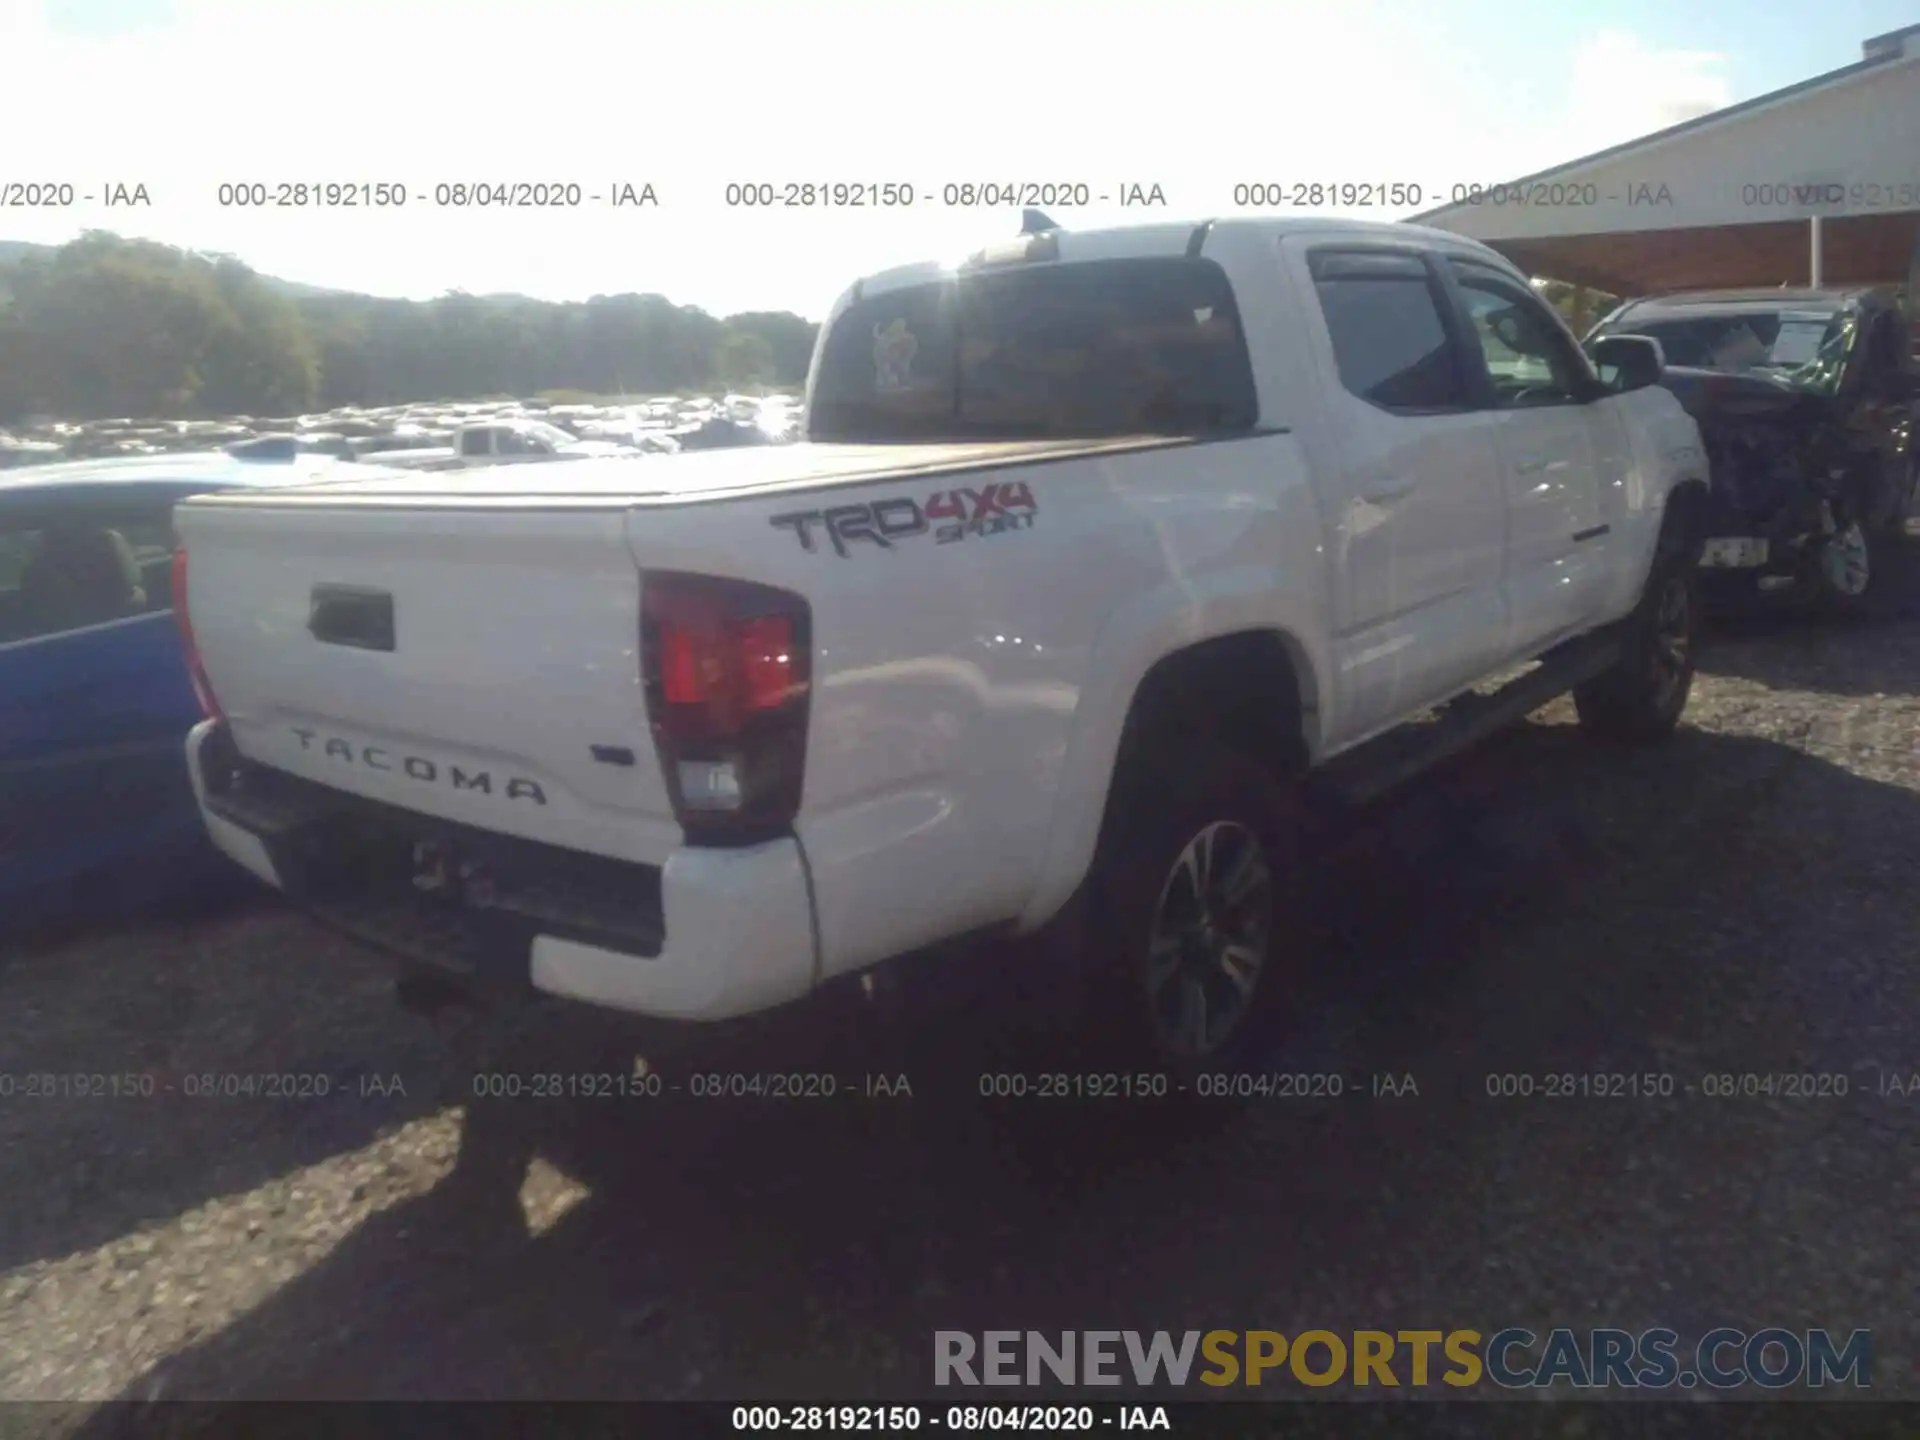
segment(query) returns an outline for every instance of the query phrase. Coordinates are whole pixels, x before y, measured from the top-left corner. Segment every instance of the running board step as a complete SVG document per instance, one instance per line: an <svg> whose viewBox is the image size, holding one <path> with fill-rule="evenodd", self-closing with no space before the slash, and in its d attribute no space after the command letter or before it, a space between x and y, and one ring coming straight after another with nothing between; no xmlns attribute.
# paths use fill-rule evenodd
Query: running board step
<svg viewBox="0 0 1920 1440"><path fill-rule="evenodd" d="M1308 789L1315 803L1338 809L1357 808L1374 802L1420 774L1512 724L1610 668L1620 657L1622 640L1617 630L1573 640L1546 653L1536 664L1496 690L1463 694L1434 711L1431 720L1409 722L1333 759L1313 774Z"/></svg>

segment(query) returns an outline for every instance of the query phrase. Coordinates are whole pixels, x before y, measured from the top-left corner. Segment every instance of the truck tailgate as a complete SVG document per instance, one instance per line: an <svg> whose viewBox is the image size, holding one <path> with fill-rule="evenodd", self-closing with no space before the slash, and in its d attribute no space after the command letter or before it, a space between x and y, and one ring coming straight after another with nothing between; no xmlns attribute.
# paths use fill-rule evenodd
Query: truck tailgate
<svg viewBox="0 0 1920 1440"><path fill-rule="evenodd" d="M1106 442L1006 442L886 446L788 445L659 458L498 467L446 477L366 470L359 478L194 498L175 511L189 564L189 611L207 674L243 757L352 793L471 826L643 864L660 864L684 840L648 721L639 648L643 570L683 570L774 585L804 596L815 609L818 685L830 686L852 651L840 643L901 601L896 568L822 566L850 543L824 528L823 513L864 512L867 497L894 507L957 486L977 504L1000 470L1062 462L1064 472L1188 442L1176 437L1132 437ZM314 603L332 589L391 608L392 648L336 643L313 633ZM963 586L984 583L972 546L940 546L941 571ZM822 700L818 718L831 729L836 709Z"/></svg>
<svg viewBox="0 0 1920 1440"><path fill-rule="evenodd" d="M639 573L627 546L622 505L556 510L416 510L368 506L304 510L213 502L180 506L176 521L188 556L189 608L204 665L242 756L332 787L463 824L640 863L660 863L681 837L648 732L638 659Z"/></svg>

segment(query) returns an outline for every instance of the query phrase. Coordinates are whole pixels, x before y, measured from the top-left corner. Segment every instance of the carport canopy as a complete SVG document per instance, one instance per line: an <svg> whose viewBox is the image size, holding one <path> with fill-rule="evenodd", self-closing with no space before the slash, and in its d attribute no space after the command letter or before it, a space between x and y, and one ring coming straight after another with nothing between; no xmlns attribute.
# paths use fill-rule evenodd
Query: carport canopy
<svg viewBox="0 0 1920 1440"><path fill-rule="evenodd" d="M1907 283L1920 251L1920 24L1867 41L1858 63L1408 219L1481 240L1529 273L1629 297L1686 289Z"/></svg>

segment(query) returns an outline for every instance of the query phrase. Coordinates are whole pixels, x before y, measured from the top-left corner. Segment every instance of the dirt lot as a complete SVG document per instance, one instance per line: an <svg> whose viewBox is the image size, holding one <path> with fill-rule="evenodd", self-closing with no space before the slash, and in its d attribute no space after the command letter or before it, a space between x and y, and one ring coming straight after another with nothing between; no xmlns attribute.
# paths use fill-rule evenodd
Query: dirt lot
<svg viewBox="0 0 1920 1440"><path fill-rule="evenodd" d="M9 1074L117 1072L154 1078L154 1095L0 1102L0 1397L94 1401L117 1397L917 1397L928 1393L935 1328L1419 1328L1668 1324L1690 1337L1718 1325L1873 1329L1877 1399L1920 1392L1920 1098L1879 1093L1920 1071L1920 603L1880 623L1743 622L1716 635L1683 734L1652 753L1588 744L1558 705L1429 782L1354 835L1321 868L1327 963L1302 986L1313 1019L1280 1058L1286 1069L1413 1077L1417 1097L1261 1102L1179 1137L1128 1102L977 1102L977 1073L998 1063L971 1012L876 1038L834 1015L713 1041L710 1070L831 1065L847 1092L869 1071L907 1074L914 1098L529 1100L474 1106L433 1025L397 1011L380 964L274 905L98 935L10 956L0 971L0 1050ZM540 1017L499 1052L520 1071L629 1067L638 1042ZM1672 1098L1490 1099L1487 1076L1573 1071L1670 1074ZM1784 1072L1845 1075L1845 1098L1708 1098L1704 1077ZM326 1099L189 1095L262 1073L300 1077ZM687 1085L695 1061L644 1036L657 1074Z"/></svg>

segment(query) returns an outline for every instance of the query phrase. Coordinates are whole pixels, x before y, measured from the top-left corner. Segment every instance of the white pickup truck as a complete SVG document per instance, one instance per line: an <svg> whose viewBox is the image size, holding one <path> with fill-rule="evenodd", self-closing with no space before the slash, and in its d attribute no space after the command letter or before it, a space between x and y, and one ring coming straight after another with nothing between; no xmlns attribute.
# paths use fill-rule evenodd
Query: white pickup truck
<svg viewBox="0 0 1920 1440"><path fill-rule="evenodd" d="M530 417L467 423L457 429L453 445L369 453L367 459L383 467L424 470L454 470L499 465L630 457L640 452L636 448L611 441L578 439L559 427Z"/></svg>
<svg viewBox="0 0 1920 1440"><path fill-rule="evenodd" d="M771 1008L946 939L986 931L1077 933L1096 1035L1167 1071L1234 1063L1297 965L1296 844L1308 806L1352 803L1571 689L1586 727L1614 739L1655 739L1677 725L1692 679L1692 578L1707 477L1698 431L1658 379L1659 347L1627 338L1588 356L1509 263L1471 240L1406 226L1302 218L1028 235L956 267L910 265L856 282L823 325L808 383L808 440L634 464L581 464L531 487L516 469L350 481L192 499L178 508L180 609L206 714L187 748L212 838L245 868L418 971L658 1017L708 1021Z"/></svg>

